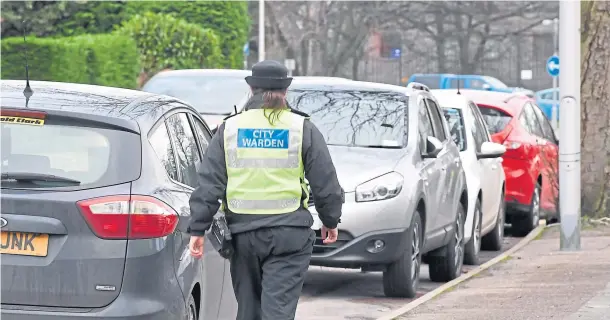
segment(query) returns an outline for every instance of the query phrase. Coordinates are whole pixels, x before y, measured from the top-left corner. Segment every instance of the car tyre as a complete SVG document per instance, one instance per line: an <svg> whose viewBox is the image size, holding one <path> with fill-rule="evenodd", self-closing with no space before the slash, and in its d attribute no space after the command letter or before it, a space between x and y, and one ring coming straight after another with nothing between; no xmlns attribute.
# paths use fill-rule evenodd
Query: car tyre
<svg viewBox="0 0 610 320"><path fill-rule="evenodd" d="M400 259L388 265L386 270L383 273L383 286L385 296L390 297L413 298L416 296L419 280L422 257L423 241L423 235L424 227L422 223L421 214L417 211L414 215L406 235L407 248L403 253Z"/></svg>
<svg viewBox="0 0 610 320"><path fill-rule="evenodd" d="M198 320L199 318L197 307L194 296L191 294L187 303L187 320Z"/></svg>
<svg viewBox="0 0 610 320"><path fill-rule="evenodd" d="M454 234L448 244L444 248L444 257L431 257L429 267L430 280L434 282L447 282L452 280L461 275L464 258L464 232L465 210L461 202L458 207L455 224L456 228Z"/></svg>
<svg viewBox="0 0 610 320"><path fill-rule="evenodd" d="M529 211L526 216L520 217L515 217L512 222L512 230L515 236L521 237L525 236L539 225L540 218L541 192L541 185L538 183L536 183L533 193Z"/></svg>
<svg viewBox="0 0 610 320"><path fill-rule="evenodd" d="M481 248L482 221L481 202L478 198L473 213L474 216L472 236L470 240L465 247L464 264L469 265L478 265L480 262L479 255Z"/></svg>
<svg viewBox="0 0 610 320"><path fill-rule="evenodd" d="M504 193L502 193L500 205L498 209L498 214L495 227L491 232L483 237L482 244L482 250L498 251L502 250L504 238L505 214L506 210L505 209L506 207L504 197Z"/></svg>

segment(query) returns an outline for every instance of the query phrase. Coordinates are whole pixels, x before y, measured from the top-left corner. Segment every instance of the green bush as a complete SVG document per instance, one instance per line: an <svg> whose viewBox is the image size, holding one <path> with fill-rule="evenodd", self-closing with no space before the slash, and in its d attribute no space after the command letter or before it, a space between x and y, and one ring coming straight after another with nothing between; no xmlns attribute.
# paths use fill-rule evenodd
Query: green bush
<svg viewBox="0 0 610 320"><path fill-rule="evenodd" d="M140 54L140 58L143 71L147 73L156 73L166 66L171 64L176 69L217 68L223 66L223 58L219 46L219 41L213 31L174 17L169 15L147 12L141 15L137 15L125 23L118 29L117 33L130 36L136 41Z"/></svg>
<svg viewBox="0 0 610 320"><path fill-rule="evenodd" d="M221 67L240 69L243 67L243 47L248 39L250 24L247 2L243 1L129 1L126 5L125 14L129 16L143 13L148 11L156 13L171 14L190 23L196 24L208 29L214 30L219 39L221 50L225 60Z"/></svg>
<svg viewBox="0 0 610 320"><path fill-rule="evenodd" d="M30 79L37 80L93 84L127 88L135 88L139 67L138 54L135 42L129 37L118 35L87 35L85 36L58 38L44 38L28 37L27 42L27 47L30 75ZM0 75L1 79L25 79L24 41L22 37L2 39L1 44L2 53Z"/></svg>

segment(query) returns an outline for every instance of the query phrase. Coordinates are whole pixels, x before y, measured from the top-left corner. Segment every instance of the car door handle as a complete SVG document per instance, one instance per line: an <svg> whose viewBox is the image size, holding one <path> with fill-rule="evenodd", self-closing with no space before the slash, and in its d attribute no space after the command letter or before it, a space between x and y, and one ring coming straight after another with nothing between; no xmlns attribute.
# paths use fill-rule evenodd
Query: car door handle
<svg viewBox="0 0 610 320"><path fill-rule="evenodd" d="M457 165L461 164L460 163L460 159L458 158L454 158L454 163Z"/></svg>

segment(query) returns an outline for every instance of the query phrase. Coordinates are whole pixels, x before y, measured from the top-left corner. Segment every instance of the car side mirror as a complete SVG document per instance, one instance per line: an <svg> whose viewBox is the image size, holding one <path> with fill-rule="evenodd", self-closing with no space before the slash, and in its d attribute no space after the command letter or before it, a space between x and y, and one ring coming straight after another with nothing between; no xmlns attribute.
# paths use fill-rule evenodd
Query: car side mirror
<svg viewBox="0 0 610 320"><path fill-rule="evenodd" d="M431 136L428 136L426 142L426 148L425 152L422 156L422 158L436 158L443 148L442 142L436 138Z"/></svg>
<svg viewBox="0 0 610 320"><path fill-rule="evenodd" d="M506 151L506 147L500 144L492 142L484 142L481 146L481 150L477 154L477 158L480 159L498 158L502 156Z"/></svg>

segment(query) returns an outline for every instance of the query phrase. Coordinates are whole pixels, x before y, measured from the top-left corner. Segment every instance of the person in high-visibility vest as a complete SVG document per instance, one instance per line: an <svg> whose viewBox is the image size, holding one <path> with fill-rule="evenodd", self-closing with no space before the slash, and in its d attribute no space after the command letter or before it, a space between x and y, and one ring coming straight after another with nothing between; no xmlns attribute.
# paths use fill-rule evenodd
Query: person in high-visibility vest
<svg viewBox="0 0 610 320"><path fill-rule="evenodd" d="M204 233L210 226L220 206L220 199L233 239L234 252L230 259L232 282L238 305L237 320L283 320L294 319L298 301L310 260L316 235L311 228L314 222L307 205L309 197L308 181L315 200L315 207L322 224L323 243L336 242L344 196L325 139L306 114L289 108L286 101L286 92L291 83L287 68L277 61L266 60L252 66L252 75L245 78L251 88L252 96L242 112L226 118L212 138L199 169L199 185L191 196L190 205L192 220L189 228L191 235L189 247L192 256L199 258L203 255Z"/></svg>

